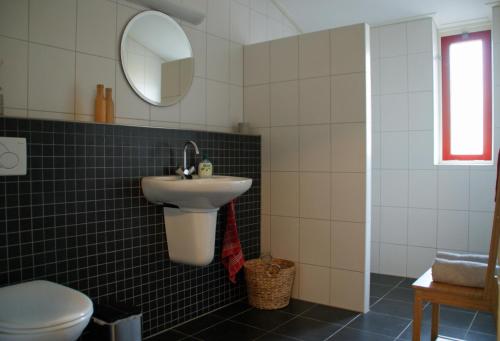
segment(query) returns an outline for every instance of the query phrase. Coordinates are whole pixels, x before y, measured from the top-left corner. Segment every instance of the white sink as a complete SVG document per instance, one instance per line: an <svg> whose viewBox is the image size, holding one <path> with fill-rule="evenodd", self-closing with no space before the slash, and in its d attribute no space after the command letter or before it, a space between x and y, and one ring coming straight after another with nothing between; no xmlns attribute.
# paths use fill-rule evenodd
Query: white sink
<svg viewBox="0 0 500 341"><path fill-rule="evenodd" d="M178 176L154 176L142 178L142 186L144 195L150 202L161 205L166 204L170 204L185 210L193 210L193 211L217 209L247 191L250 187L252 183L252 179L240 177L224 176L215 176L208 178L203 178L195 177L192 179L183 179Z"/></svg>
<svg viewBox="0 0 500 341"><path fill-rule="evenodd" d="M227 176L214 176L210 178L203 178L183 179L178 176L161 176L157 177L144 177L141 182L144 195L150 202L160 205L164 205L164 217L169 256L170 260L179 263L201 266L209 264L214 259L214 253L217 213L219 208L245 192L249 189L252 183L252 179Z"/></svg>

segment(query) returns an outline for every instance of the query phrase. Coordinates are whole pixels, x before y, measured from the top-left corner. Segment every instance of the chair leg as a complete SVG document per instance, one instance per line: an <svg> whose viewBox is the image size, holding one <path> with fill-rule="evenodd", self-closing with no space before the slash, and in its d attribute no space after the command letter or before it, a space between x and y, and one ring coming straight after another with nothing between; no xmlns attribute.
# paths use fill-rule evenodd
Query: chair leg
<svg viewBox="0 0 500 341"><path fill-rule="evenodd" d="M415 292L414 299L413 312L412 341L421 341L421 333L422 311L422 300L418 292Z"/></svg>
<svg viewBox="0 0 500 341"><path fill-rule="evenodd" d="M435 303L432 303L432 318L431 335L431 339L432 341L436 340L438 336L439 324L439 316L440 308L439 304Z"/></svg>

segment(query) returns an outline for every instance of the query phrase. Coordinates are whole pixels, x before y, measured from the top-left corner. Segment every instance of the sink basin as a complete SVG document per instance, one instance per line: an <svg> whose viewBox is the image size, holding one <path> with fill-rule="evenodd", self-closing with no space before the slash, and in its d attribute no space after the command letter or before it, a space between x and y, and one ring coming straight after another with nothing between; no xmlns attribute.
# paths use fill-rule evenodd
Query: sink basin
<svg viewBox="0 0 500 341"><path fill-rule="evenodd" d="M240 177L224 176L215 176L208 178L203 178L183 179L178 176L156 176L142 178L142 186L144 195L150 202L161 205L168 204L176 206L182 209L195 211L202 210L210 210L217 209L247 191L250 187L252 183L252 179Z"/></svg>
<svg viewBox="0 0 500 341"><path fill-rule="evenodd" d="M163 206L165 226L168 247L169 259L174 262L193 265L202 266L209 264L214 259L214 254L217 214L219 208L245 192L249 189L252 183L252 179L227 176L215 176L208 178L183 179L178 176L160 176L156 177L143 177L142 182L143 193L150 202Z"/></svg>

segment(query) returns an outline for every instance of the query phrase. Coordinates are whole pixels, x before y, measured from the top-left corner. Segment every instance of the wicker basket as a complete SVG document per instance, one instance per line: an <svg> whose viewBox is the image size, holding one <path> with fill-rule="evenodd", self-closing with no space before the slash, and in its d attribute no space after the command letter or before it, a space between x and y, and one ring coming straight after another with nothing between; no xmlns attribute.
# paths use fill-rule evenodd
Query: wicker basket
<svg viewBox="0 0 500 341"><path fill-rule="evenodd" d="M273 259L269 262L265 262L261 259L254 259L245 262L244 267L245 277L247 285L248 299L251 306L261 309L270 310L283 308L289 304L290 297L295 274L295 267L293 262L281 259Z"/></svg>

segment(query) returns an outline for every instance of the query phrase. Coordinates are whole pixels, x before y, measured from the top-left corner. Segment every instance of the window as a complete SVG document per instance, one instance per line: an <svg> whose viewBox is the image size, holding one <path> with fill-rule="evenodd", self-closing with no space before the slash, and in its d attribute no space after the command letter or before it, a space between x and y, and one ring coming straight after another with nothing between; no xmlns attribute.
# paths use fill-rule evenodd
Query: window
<svg viewBox="0 0 500 341"><path fill-rule="evenodd" d="M492 109L491 35L490 31L477 32L443 37L441 41L442 65L442 161L490 161L492 157Z"/></svg>

